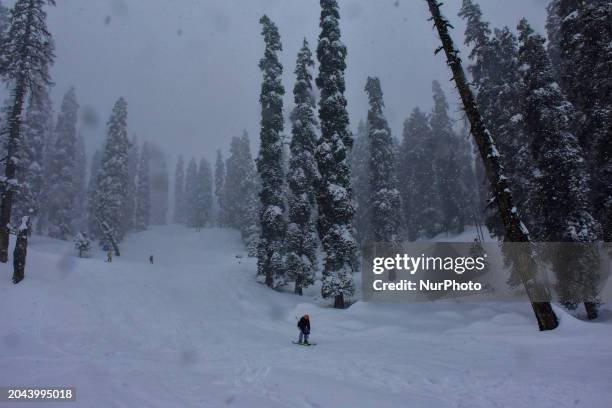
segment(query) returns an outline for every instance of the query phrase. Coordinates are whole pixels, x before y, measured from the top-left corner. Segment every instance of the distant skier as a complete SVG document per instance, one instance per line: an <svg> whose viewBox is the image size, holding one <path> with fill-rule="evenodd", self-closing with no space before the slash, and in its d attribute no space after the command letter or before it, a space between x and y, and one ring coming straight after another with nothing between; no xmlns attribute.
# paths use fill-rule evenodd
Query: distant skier
<svg viewBox="0 0 612 408"><path fill-rule="evenodd" d="M153 256L152 253L149 257L150 264L153 264L154 262Z"/></svg>
<svg viewBox="0 0 612 408"><path fill-rule="evenodd" d="M107 261L105 261L110 263L112 262L112 258L113 254L112 250L108 250L107 253Z"/></svg>
<svg viewBox="0 0 612 408"><path fill-rule="evenodd" d="M303 315L296 326L300 329L298 344L304 344L309 345L308 339L310 331L310 323L308 314Z"/></svg>

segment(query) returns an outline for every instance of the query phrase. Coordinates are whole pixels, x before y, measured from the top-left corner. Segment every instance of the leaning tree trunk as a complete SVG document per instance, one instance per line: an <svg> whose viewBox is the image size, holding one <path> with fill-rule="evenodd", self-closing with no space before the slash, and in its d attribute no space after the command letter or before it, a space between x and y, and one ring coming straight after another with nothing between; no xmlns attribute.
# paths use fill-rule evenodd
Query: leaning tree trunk
<svg viewBox="0 0 612 408"><path fill-rule="evenodd" d="M17 231L16 245L13 254L13 263L14 271L12 280L15 285L24 279L25 271L25 267L27 252L28 239L30 227L29 216L24 216L20 225Z"/></svg>
<svg viewBox="0 0 612 408"><path fill-rule="evenodd" d="M518 242L527 243L527 250L520 260L518 267L522 282L530 299L540 300L544 289L533 276L528 276L527 270L535 270L534 265L533 250L527 229L521 221L514 207L512 197L495 144L477 108L474 97L466 79L459 55L459 51L455 47L448 31L450 24L442 15L440 11L440 3L436 0L427 0L431 16L440 38L442 45L436 52L444 50L450 68L464 107L465 112L471 126L471 133L481 155L485 169L505 230L505 238L510 242ZM549 301L532 301L531 304L539 325L540 330L552 330L558 326L558 320Z"/></svg>

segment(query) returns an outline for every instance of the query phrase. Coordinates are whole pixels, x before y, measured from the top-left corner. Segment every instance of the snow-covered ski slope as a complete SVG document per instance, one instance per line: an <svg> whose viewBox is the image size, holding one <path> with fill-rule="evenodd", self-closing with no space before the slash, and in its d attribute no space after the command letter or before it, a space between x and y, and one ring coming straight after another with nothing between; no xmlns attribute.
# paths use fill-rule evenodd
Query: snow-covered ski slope
<svg viewBox="0 0 612 408"><path fill-rule="evenodd" d="M198 233L179 226L166 226L130 236L122 247L124 255L107 264L101 251L89 259L77 259L72 244L35 236L31 240L25 280L15 287L10 281L12 264L0 265L0 386L75 386L78 402L52 406L83 407L336 407L555 407L612 407L612 313L605 311L600 322L582 322L558 309L562 327L552 332L538 333L528 304L458 304L453 302L411 305L383 305L358 302L344 312L322 306L314 288L304 298L272 291L254 281L255 260L235 256L244 253L237 232L209 228ZM297 338L295 317L307 311L311 317L313 347L297 347L290 342ZM4 407L25 407L31 404L0 404ZM155 255L155 265L148 264L149 254Z"/></svg>

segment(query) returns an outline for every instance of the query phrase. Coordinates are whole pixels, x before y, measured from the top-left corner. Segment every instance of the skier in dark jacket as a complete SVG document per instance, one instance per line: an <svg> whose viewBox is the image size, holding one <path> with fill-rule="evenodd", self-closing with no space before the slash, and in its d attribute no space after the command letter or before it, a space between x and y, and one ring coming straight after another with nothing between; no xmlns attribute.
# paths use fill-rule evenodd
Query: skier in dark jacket
<svg viewBox="0 0 612 408"><path fill-rule="evenodd" d="M300 344L304 344L308 345L309 344L308 339L310 331L310 323L308 314L304 314L306 315L302 316L297 325L297 326L300 330L298 343Z"/></svg>

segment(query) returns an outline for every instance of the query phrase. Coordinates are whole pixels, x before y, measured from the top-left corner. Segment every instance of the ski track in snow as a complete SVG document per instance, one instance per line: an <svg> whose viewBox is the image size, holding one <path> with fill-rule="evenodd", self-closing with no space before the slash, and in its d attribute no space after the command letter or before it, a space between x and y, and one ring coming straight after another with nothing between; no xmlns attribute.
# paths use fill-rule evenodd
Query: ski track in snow
<svg viewBox="0 0 612 408"><path fill-rule="evenodd" d="M557 331L538 333L528 304L460 304L452 301L429 304L383 305L358 302L346 311L330 309L318 296L318 286L307 290L304 297L269 290L254 280L255 259L246 258L237 232L209 228L198 233L173 224L130 236L122 246L122 255L109 264L100 250L90 259L77 259L71 243L35 236L30 241L25 281L14 287L10 281L12 262L0 266L0 386L75 386L78 402L63 404L68 407L407 407L609 407L612 400L612 313L606 309L600 322L583 322L556 308L563 322ZM315 347L298 347L290 343L297 338L295 317L308 311L312 320L312 340L319 344ZM1 407L26 407L28 403L5 404ZM148 264L149 254L155 255L155 265Z"/></svg>

